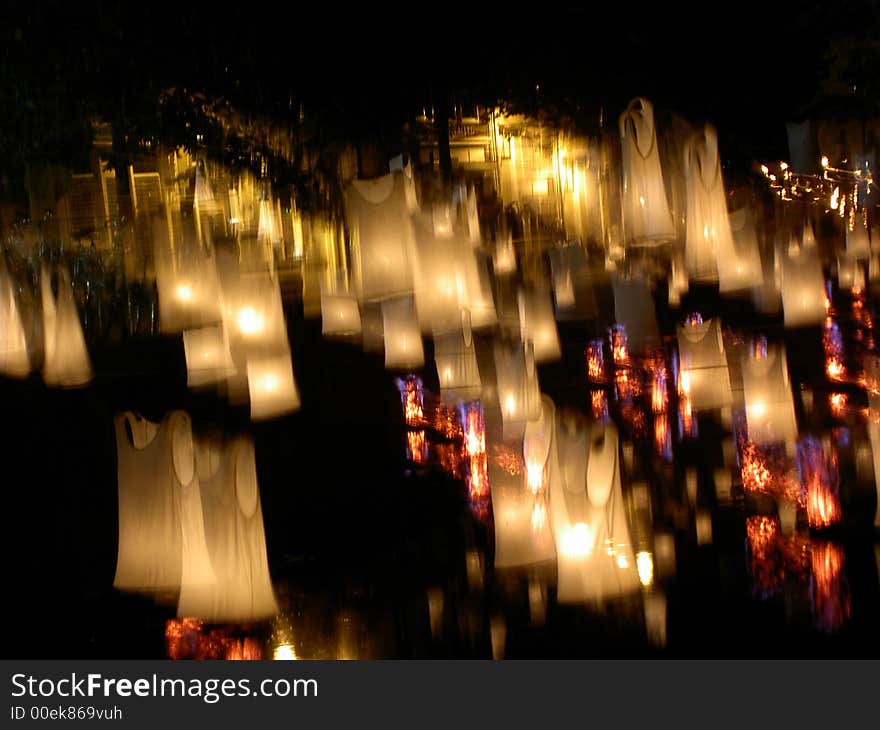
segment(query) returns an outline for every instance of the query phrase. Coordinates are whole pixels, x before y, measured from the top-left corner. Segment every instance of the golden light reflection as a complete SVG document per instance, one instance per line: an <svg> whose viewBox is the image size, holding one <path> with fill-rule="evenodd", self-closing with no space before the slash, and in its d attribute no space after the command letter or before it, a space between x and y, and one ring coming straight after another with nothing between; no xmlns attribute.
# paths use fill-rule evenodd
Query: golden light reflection
<svg viewBox="0 0 880 730"><path fill-rule="evenodd" d="M805 437L798 444L798 466L802 487L802 493L805 494L807 515L809 525L814 528L828 527L839 522L841 518L841 507L839 499L839 480L836 454L832 448L830 455L826 455L823 447L817 438Z"/></svg>
<svg viewBox="0 0 880 730"><path fill-rule="evenodd" d="M833 393L829 395L829 409L834 416L839 418L843 416L848 404L848 396L843 393Z"/></svg>
<svg viewBox="0 0 880 730"><path fill-rule="evenodd" d="M289 644L282 644L275 647L273 651L273 660L298 660L293 646Z"/></svg>
<svg viewBox="0 0 880 730"><path fill-rule="evenodd" d="M597 340L589 343L587 350L587 356L588 376L591 381L596 382L602 382L604 379L604 361L603 344L601 340Z"/></svg>
<svg viewBox="0 0 880 730"><path fill-rule="evenodd" d="M651 400L653 413L660 414L665 412L668 404L667 381L667 376L665 368L659 369L658 367L653 374Z"/></svg>
<svg viewBox="0 0 880 730"><path fill-rule="evenodd" d="M616 366L624 366L629 362L628 341L626 331L624 325L614 325L610 331L613 361Z"/></svg>
<svg viewBox="0 0 880 730"><path fill-rule="evenodd" d="M589 557L593 552L595 548L596 530L594 526L581 522L575 524L562 535L561 546L561 550L566 557L575 558L582 558Z"/></svg>
<svg viewBox="0 0 880 730"><path fill-rule="evenodd" d="M531 518L531 528L534 533L540 533L545 527L547 519L547 511L546 502L541 498L537 498L533 507Z"/></svg>
<svg viewBox="0 0 880 730"><path fill-rule="evenodd" d="M227 628L219 628L206 630L202 621L197 618L188 617L184 618L167 620L165 630L166 652L169 659L180 660L263 660L263 647L261 641L253 637L234 637Z"/></svg>
<svg viewBox="0 0 880 730"><path fill-rule="evenodd" d="M846 375L846 370L843 362L844 358L843 343L840 331L836 323L829 317L827 317L823 329L823 347L825 355L825 368L827 376L832 380L837 381L841 381L845 379Z"/></svg>
<svg viewBox="0 0 880 730"><path fill-rule="evenodd" d="M406 435L407 443L407 457L417 465L425 465L428 461L428 445L424 429L418 431L407 431Z"/></svg>
<svg viewBox="0 0 880 730"><path fill-rule="evenodd" d="M606 394L603 390L593 390L591 393L591 411L593 419L597 421L603 421L607 420L609 416L608 411L608 406Z"/></svg>
<svg viewBox="0 0 880 730"><path fill-rule="evenodd" d="M697 437L697 421L693 413L692 406L688 392L688 387L680 391L679 400L679 416L681 431L683 436L693 438ZM685 379L685 387L688 383Z"/></svg>
<svg viewBox="0 0 880 730"><path fill-rule="evenodd" d="M527 484L532 494L536 494L544 488L544 464L530 459L526 461Z"/></svg>
<svg viewBox="0 0 880 730"><path fill-rule="evenodd" d="M654 567L652 554L648 551L639 551L636 556L636 564L641 584L645 587L650 587L654 581Z"/></svg>
<svg viewBox="0 0 880 730"><path fill-rule="evenodd" d="M254 335L260 333L263 329L265 325L263 316L252 307L246 306L241 309L238 314L236 319L240 332L245 335Z"/></svg>
<svg viewBox="0 0 880 730"><path fill-rule="evenodd" d="M512 449L500 444L493 445L493 463L500 469L510 476L516 476L521 474L525 468L521 456Z"/></svg>
<svg viewBox="0 0 880 730"><path fill-rule="evenodd" d="M784 565L779 556L780 524L777 516L756 515L746 518L746 536L750 570L754 593L766 598L775 594L781 589L784 577Z"/></svg>
<svg viewBox="0 0 880 730"><path fill-rule="evenodd" d="M183 284L179 284L176 289L176 295L179 300L187 302L191 301L193 298L193 292L190 286Z"/></svg>
<svg viewBox="0 0 880 730"><path fill-rule="evenodd" d="M405 421L408 426L420 426L424 424L423 397L422 380L415 375L411 375L402 381L398 380L398 386L403 401Z"/></svg>
<svg viewBox="0 0 880 730"><path fill-rule="evenodd" d="M811 605L815 626L828 634L837 631L850 616L851 602L848 585L844 575L844 552L842 546L829 542L812 543L810 548L811 570L810 593Z"/></svg>
<svg viewBox="0 0 880 730"><path fill-rule="evenodd" d="M672 436L668 414L662 413L656 416L654 422L654 442L657 453L668 461L672 461Z"/></svg>

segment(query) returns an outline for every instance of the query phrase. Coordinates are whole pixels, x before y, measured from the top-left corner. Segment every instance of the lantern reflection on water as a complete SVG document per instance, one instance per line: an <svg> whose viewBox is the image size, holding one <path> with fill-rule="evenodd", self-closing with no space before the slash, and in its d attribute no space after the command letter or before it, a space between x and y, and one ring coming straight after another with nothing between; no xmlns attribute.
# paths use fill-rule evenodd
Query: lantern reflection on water
<svg viewBox="0 0 880 730"><path fill-rule="evenodd" d="M810 551L811 575L810 580L810 603L816 628L823 632L830 633L837 631L850 616L851 602L848 584L844 574L844 566L845 562L843 548L835 543L827 542L819 542L811 544Z"/></svg>
<svg viewBox="0 0 880 730"><path fill-rule="evenodd" d="M587 358L588 376L591 382L598 383L603 382L605 374L604 371L604 365L603 340L593 340L588 345L586 354Z"/></svg>
<svg viewBox="0 0 880 730"><path fill-rule="evenodd" d="M614 364L619 367L625 365L629 362L628 341L626 329L623 325L614 325L609 331L613 360Z"/></svg>
<svg viewBox="0 0 880 730"><path fill-rule="evenodd" d="M820 441L813 437L805 437L798 443L798 469L806 504L809 526L816 528L827 527L838 523L841 518L841 508L839 498L839 480L836 454L833 449L827 456Z"/></svg>
<svg viewBox="0 0 880 730"><path fill-rule="evenodd" d="M844 356L842 335L837 324L829 316L825 322L823 330L823 346L825 354L825 371L829 379L836 381L841 381L845 379L846 371L844 364Z"/></svg>
<svg viewBox="0 0 880 730"><path fill-rule="evenodd" d="M402 379L396 381L404 409L405 422L407 426L416 427L423 425L424 421L423 402L423 387L421 378L411 374Z"/></svg>

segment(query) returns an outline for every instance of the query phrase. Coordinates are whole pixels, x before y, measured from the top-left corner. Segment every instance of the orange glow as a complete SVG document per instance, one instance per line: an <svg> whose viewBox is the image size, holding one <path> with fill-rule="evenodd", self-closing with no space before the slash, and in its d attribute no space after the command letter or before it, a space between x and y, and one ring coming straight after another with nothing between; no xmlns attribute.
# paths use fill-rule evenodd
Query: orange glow
<svg viewBox="0 0 880 730"><path fill-rule="evenodd" d="M608 419L608 406L605 392L601 390L591 391L591 408L593 420L602 421Z"/></svg>
<svg viewBox="0 0 880 730"><path fill-rule="evenodd" d="M398 381L398 386L403 385L401 394L403 398L405 421L408 426L420 426L424 424L423 399L422 381L416 376L409 376L403 381Z"/></svg>
<svg viewBox="0 0 880 730"><path fill-rule="evenodd" d="M513 450L503 445L493 445L493 461L502 471L511 476L516 476L522 474L524 469L524 465L521 456Z"/></svg>
<svg viewBox="0 0 880 730"><path fill-rule="evenodd" d="M823 329L823 348L825 355L825 371L830 380L840 381L844 380L846 375L846 370L843 362L844 358L843 343L840 331L836 323L830 317L826 319Z"/></svg>
<svg viewBox="0 0 880 730"><path fill-rule="evenodd" d="M230 636L227 630L217 628L206 632L201 619L188 617L166 621L165 636L168 659L179 660L193 659L198 660L261 660L263 652L261 642L253 637L238 638Z"/></svg>
<svg viewBox="0 0 880 730"><path fill-rule="evenodd" d="M588 375L589 379L595 382L601 382L604 378L604 357L601 340L590 343L587 349L587 357Z"/></svg>
<svg viewBox="0 0 880 730"><path fill-rule="evenodd" d="M438 403L432 410L431 427L445 438L450 439L455 439L461 437L462 431L457 414L455 411Z"/></svg>
<svg viewBox="0 0 880 730"><path fill-rule="evenodd" d="M826 373L830 379L839 381L843 380L846 371L844 365L835 359L831 359L826 362Z"/></svg>
<svg viewBox="0 0 880 730"><path fill-rule="evenodd" d="M766 598L775 594L781 589L784 577L784 566L781 561L778 552L780 537L780 526L778 517L756 515L746 518L746 533L750 571L752 577L754 593Z"/></svg>
<svg viewBox="0 0 880 730"><path fill-rule="evenodd" d="M848 403L848 395L841 393L834 393L829 396L829 406L832 413L835 417L842 417Z"/></svg>
<svg viewBox="0 0 880 730"><path fill-rule="evenodd" d="M681 421L681 427L683 434L692 437L696 437L696 420L693 415L692 406L686 390L680 391L679 404L679 413Z"/></svg>
<svg viewBox="0 0 880 730"><path fill-rule="evenodd" d="M544 477L544 464L529 460L526 463L527 485L532 493L536 494L542 490L545 482Z"/></svg>
<svg viewBox="0 0 880 730"><path fill-rule="evenodd" d="M789 460L778 450L767 448L763 449L750 440L746 439L741 443L740 450L741 476L744 491L768 494L802 504L800 484L788 474L790 467Z"/></svg>
<svg viewBox="0 0 880 730"><path fill-rule="evenodd" d="M408 458L416 464L421 465L427 464L428 458L428 445L425 436L425 430L418 431L407 431L406 435L407 443L407 452Z"/></svg>
<svg viewBox="0 0 880 730"><path fill-rule="evenodd" d="M812 543L810 550L811 565L810 598L815 625L821 630L830 633L840 628L850 615L851 603L848 587L844 575L844 553L841 546L828 542Z"/></svg>
<svg viewBox="0 0 880 730"><path fill-rule="evenodd" d="M227 647L225 657L226 660L262 660L262 646L256 639L248 637L243 639L231 640Z"/></svg>
<svg viewBox="0 0 880 730"><path fill-rule="evenodd" d="M535 500L532 512L531 521L531 530L536 533L541 531L545 527L547 516L546 502L541 498Z"/></svg>
<svg viewBox="0 0 880 730"><path fill-rule="evenodd" d="M809 526L816 528L827 527L839 522L841 518L841 508L839 500L839 481L836 453L832 450L830 456L826 456L821 443L816 438L808 437L801 440L798 446L798 464L802 487L802 493L806 495L806 507Z"/></svg>
<svg viewBox="0 0 880 730"><path fill-rule="evenodd" d="M656 414L664 413L666 411L668 400L666 374L666 369L655 371L652 384L652 411Z"/></svg>
<svg viewBox="0 0 880 730"><path fill-rule="evenodd" d="M486 449L484 427L482 413L479 403L469 403L465 408L465 425L464 436L466 451L470 457L485 453Z"/></svg>
<svg viewBox="0 0 880 730"><path fill-rule="evenodd" d="M671 430L668 415L664 413L656 415L654 422L654 442L657 453L670 461L672 457L672 447Z"/></svg>
<svg viewBox="0 0 880 730"><path fill-rule="evenodd" d="M629 360L628 346L628 342L625 328L621 325L616 325L611 328L611 340L613 361L616 366L622 366L627 364Z"/></svg>

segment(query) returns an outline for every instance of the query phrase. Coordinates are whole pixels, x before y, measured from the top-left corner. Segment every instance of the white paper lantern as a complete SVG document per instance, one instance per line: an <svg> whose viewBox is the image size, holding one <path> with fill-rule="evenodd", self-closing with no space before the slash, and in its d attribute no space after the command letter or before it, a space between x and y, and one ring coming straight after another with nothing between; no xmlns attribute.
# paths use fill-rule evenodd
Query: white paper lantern
<svg viewBox="0 0 880 730"><path fill-rule="evenodd" d="M528 484L527 469L512 474L498 465L494 459L489 459L489 476L495 528L495 568L514 568L554 561L555 549L547 510L548 506L546 494L535 494ZM540 433L541 443L537 450L543 458L539 468L549 470L551 461L555 460L553 440L554 418L553 402L545 397L538 410L541 422L547 428ZM512 449L517 440L509 439L503 444Z"/></svg>
<svg viewBox="0 0 880 730"><path fill-rule="evenodd" d="M619 443L616 428L612 425L592 424L580 414L560 411L557 416L556 433L556 467L551 470L550 483L551 518L556 546L558 575L557 600L563 604L598 603L638 591L641 587L637 564L627 521L620 476Z"/></svg>
<svg viewBox="0 0 880 730"><path fill-rule="evenodd" d="M31 373L31 365L24 328L23 327L18 303L11 279L4 264L0 262L0 375L12 378L25 378Z"/></svg>
<svg viewBox="0 0 880 730"><path fill-rule="evenodd" d="M229 342L223 327L219 325L185 331L183 335L184 350L187 367L187 385L193 388L220 384L235 373L235 368L230 351Z"/></svg>
<svg viewBox="0 0 880 730"><path fill-rule="evenodd" d="M412 294L413 274L414 238L402 172L395 172L373 180L355 180L346 188L344 196L345 209L353 246L356 275L362 300L370 302Z"/></svg>
<svg viewBox="0 0 880 730"><path fill-rule="evenodd" d="M822 324L826 316L825 299L825 282L821 265L816 248L799 247L795 241L786 250L779 252L781 272L781 290L785 327L802 327Z"/></svg>
<svg viewBox="0 0 880 730"><path fill-rule="evenodd" d="M729 214L728 218L733 236L733 246L728 255L719 256L717 262L719 281L719 292L725 293L751 290L757 281L761 281L763 277L761 265L760 253L754 224L751 219L751 211L745 208Z"/></svg>
<svg viewBox="0 0 880 730"><path fill-rule="evenodd" d="M690 280L713 281L718 279L718 260L733 258L735 251L727 212L725 191L721 171L716 130L710 125L705 125L702 131L692 136L685 148L684 172L686 177L687 207L685 261Z"/></svg>
<svg viewBox="0 0 880 730"><path fill-rule="evenodd" d="M686 392L692 408L696 410L723 408L732 405L732 394L730 380L719 318L714 318L702 323L687 323L677 327L680 372L679 379L679 388Z"/></svg>
<svg viewBox="0 0 880 730"><path fill-rule="evenodd" d="M561 358L561 346L558 333L551 296L546 291L519 289L518 300L521 336L524 341L533 343L535 361L540 363L558 360Z"/></svg>
<svg viewBox="0 0 880 730"><path fill-rule="evenodd" d="M498 342L494 348L494 354L497 396L501 413L504 438L522 438L527 421L538 417L540 406L540 387L536 370L533 350L530 344L506 344Z"/></svg>
<svg viewBox="0 0 880 730"><path fill-rule="evenodd" d="M760 446L784 443L789 453L793 455L798 433L797 424L784 347L780 345L770 345L764 350L760 345L751 353L744 353L741 363L748 435L750 439Z"/></svg>
<svg viewBox="0 0 880 730"><path fill-rule="evenodd" d="M249 356L247 362L247 374L250 403L250 412L252 420L263 420L278 417L300 409L300 397L295 381L290 352L265 357Z"/></svg>
<svg viewBox="0 0 880 730"><path fill-rule="evenodd" d="M383 301L381 306L383 323L385 362L386 369L394 369L411 370L421 368L424 364L424 354L421 330L415 312L412 298L403 298L394 300Z"/></svg>
<svg viewBox="0 0 880 730"><path fill-rule="evenodd" d="M322 288L321 299L322 334L326 336L351 336L360 334L362 330L360 311L356 297L345 292L339 293L332 293Z"/></svg>
<svg viewBox="0 0 880 730"><path fill-rule="evenodd" d="M45 355L43 369L43 378L47 385L62 387L81 387L86 385L92 380L93 372L90 358L86 345L80 316L74 299L72 286L66 269L62 266L58 272L58 294L53 303L45 268L42 287L43 298Z"/></svg>
<svg viewBox="0 0 880 730"><path fill-rule="evenodd" d="M435 360L440 385L441 397L445 402L451 403L476 400L480 398L482 384L468 316L466 311L463 316L463 324L460 331L434 336Z"/></svg>
<svg viewBox="0 0 880 730"><path fill-rule="evenodd" d="M622 151L623 177L622 204L623 218L627 242L634 244L652 244L670 240L676 235L666 196L654 124L653 106L646 98L635 98L619 119Z"/></svg>

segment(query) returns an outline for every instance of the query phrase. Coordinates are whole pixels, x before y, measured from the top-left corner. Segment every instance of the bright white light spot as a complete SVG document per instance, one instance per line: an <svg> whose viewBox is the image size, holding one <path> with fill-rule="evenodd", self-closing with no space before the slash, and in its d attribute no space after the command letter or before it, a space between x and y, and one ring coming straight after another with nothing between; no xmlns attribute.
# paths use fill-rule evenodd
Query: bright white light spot
<svg viewBox="0 0 880 730"><path fill-rule="evenodd" d="M653 582L653 576L654 572L653 559L651 553L647 551L640 551L636 556L637 568L640 580L643 586L650 586Z"/></svg>
<svg viewBox="0 0 880 730"><path fill-rule="evenodd" d="M254 308L249 306L241 309L237 318L237 322L240 330L243 334L250 335L260 332L264 326L264 320L261 314L257 312Z"/></svg>
<svg viewBox="0 0 880 730"><path fill-rule="evenodd" d="M273 660L296 660L297 658L293 647L288 644L281 644L274 649L273 656Z"/></svg>

